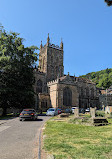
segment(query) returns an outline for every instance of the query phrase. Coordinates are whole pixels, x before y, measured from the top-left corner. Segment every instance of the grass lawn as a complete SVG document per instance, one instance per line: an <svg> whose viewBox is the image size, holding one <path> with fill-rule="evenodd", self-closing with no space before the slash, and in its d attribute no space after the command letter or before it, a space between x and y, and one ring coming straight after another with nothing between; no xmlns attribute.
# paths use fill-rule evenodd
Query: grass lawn
<svg viewBox="0 0 112 159"><path fill-rule="evenodd" d="M96 127L90 126L78 125L71 123L68 122L68 120L62 121L53 120L51 119L46 123L46 127L44 133L46 136L44 140L44 149L49 152L53 154L55 157L55 159L112 159L112 125L102 126ZM108 121L112 123L112 119L108 119L110 120Z"/></svg>

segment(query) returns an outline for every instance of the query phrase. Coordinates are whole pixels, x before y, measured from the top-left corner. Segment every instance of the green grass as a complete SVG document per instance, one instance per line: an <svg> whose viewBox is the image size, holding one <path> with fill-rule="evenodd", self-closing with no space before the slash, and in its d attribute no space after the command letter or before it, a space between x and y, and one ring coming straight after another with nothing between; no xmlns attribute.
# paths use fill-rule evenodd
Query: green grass
<svg viewBox="0 0 112 159"><path fill-rule="evenodd" d="M55 156L55 159L112 159L112 125L97 127L90 126L78 125L72 123L68 123L67 120L64 122L59 121L55 121L49 120L46 124L46 128L44 132L45 135L46 133L46 137L44 141L44 148ZM108 121L112 123L112 119L108 119L110 120Z"/></svg>

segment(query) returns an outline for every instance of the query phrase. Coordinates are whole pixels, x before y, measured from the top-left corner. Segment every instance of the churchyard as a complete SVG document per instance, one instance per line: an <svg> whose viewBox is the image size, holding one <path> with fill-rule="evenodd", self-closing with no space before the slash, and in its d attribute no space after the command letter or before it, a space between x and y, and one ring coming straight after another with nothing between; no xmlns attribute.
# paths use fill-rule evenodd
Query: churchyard
<svg viewBox="0 0 112 159"><path fill-rule="evenodd" d="M82 114L78 114L78 111L76 110L75 114L73 114L68 117L63 117L57 116L52 118L46 123L44 133L44 144L43 148L49 153L53 155L55 159L111 159L112 157L112 121L111 114L107 113L105 118L105 113L104 111L100 111L94 112L96 111L92 110L92 115L90 111L90 113ZM96 125L93 123L94 119L98 120L98 122L100 118L100 124ZM108 120L107 121L106 123L102 124L101 124L104 119Z"/></svg>

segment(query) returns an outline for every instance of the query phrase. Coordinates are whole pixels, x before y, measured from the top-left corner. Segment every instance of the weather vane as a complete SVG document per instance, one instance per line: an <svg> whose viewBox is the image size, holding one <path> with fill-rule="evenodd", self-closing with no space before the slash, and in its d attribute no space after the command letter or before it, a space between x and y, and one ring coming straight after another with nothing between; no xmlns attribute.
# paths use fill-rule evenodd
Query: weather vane
<svg viewBox="0 0 112 159"><path fill-rule="evenodd" d="M108 6L112 6L112 0L105 0L105 2L106 2Z"/></svg>

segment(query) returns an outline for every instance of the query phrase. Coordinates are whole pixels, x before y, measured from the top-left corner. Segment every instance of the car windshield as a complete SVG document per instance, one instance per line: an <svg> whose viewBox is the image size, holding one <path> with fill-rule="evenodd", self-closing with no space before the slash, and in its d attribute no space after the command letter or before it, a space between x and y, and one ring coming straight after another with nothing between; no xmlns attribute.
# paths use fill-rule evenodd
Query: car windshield
<svg viewBox="0 0 112 159"><path fill-rule="evenodd" d="M54 108L50 108L50 109L47 110L49 111L55 111L55 109Z"/></svg>
<svg viewBox="0 0 112 159"><path fill-rule="evenodd" d="M36 112L32 109L26 109L21 112L23 113L27 113Z"/></svg>

